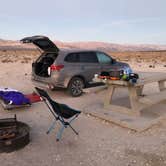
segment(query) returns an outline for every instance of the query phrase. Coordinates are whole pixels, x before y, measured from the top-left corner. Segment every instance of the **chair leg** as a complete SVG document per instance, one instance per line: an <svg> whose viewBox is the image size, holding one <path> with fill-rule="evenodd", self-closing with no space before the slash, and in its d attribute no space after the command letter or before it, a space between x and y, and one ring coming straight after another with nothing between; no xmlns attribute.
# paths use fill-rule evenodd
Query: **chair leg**
<svg viewBox="0 0 166 166"><path fill-rule="evenodd" d="M63 132L66 127L63 123L62 126L59 130L57 134L56 140L59 141L61 139L62 135Z"/></svg>
<svg viewBox="0 0 166 166"><path fill-rule="evenodd" d="M71 126L71 122L75 120L78 116L77 114L76 116L71 119L68 123L69 126L73 131L77 136L78 134L78 132Z"/></svg>
<svg viewBox="0 0 166 166"><path fill-rule="evenodd" d="M58 120L54 120L53 122L46 133L47 134L49 134L54 128L56 124L56 121Z"/></svg>
<svg viewBox="0 0 166 166"><path fill-rule="evenodd" d="M57 134L56 139L58 141L61 139L62 135L63 132L65 128L67 128L68 125L73 131L77 136L78 134L78 132L72 127L70 123L76 118L77 118L78 115L76 115L76 116L72 118L69 122L68 121L66 125L65 126L64 122L61 121L61 124L62 126L59 130ZM57 119L51 124L51 125L47 132L48 135L55 126Z"/></svg>
<svg viewBox="0 0 166 166"><path fill-rule="evenodd" d="M69 126L77 136L79 133L69 124Z"/></svg>

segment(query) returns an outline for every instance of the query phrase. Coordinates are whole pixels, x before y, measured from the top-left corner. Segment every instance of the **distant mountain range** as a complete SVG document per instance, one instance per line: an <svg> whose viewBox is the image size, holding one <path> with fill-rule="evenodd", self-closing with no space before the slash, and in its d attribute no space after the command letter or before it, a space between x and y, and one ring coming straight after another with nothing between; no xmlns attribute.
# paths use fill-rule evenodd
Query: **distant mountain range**
<svg viewBox="0 0 166 166"><path fill-rule="evenodd" d="M118 44L102 42L81 42L63 42L56 40L58 41L54 41L54 42L57 46L61 48L86 49L99 50L111 52L115 52L130 51L153 51L166 50L166 45L161 45L143 44ZM26 49L36 49L36 47L30 44L22 44L18 41L6 40L0 39L0 49L6 50L11 49L9 50Z"/></svg>
<svg viewBox="0 0 166 166"><path fill-rule="evenodd" d="M124 44L107 43L105 42L63 42L55 41L56 44L60 47L71 48L88 49L94 49L106 51L111 51L115 52L124 51L151 51L162 50L166 50L166 45L158 45L142 44L138 45Z"/></svg>

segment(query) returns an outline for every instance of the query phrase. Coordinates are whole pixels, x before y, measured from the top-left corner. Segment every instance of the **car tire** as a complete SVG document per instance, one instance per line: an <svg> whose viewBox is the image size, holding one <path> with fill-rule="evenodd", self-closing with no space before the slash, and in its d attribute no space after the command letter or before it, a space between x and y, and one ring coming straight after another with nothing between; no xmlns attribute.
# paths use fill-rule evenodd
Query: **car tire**
<svg viewBox="0 0 166 166"><path fill-rule="evenodd" d="M84 80L79 77L75 77L71 79L68 85L68 89L67 87L68 92L71 96L76 97L81 96L83 92L83 89L85 86Z"/></svg>

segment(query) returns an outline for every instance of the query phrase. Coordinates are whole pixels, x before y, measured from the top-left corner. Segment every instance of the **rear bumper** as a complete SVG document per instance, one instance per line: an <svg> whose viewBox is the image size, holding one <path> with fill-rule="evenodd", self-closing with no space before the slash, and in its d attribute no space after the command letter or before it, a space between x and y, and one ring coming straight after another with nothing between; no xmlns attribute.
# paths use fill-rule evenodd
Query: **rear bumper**
<svg viewBox="0 0 166 166"><path fill-rule="evenodd" d="M31 79L32 83L35 87L40 87L46 89L44 88L49 89L53 89L53 85L43 82L38 81L33 79Z"/></svg>
<svg viewBox="0 0 166 166"><path fill-rule="evenodd" d="M45 88L48 89L52 89L56 87L65 88L67 87L63 84L65 83L59 83L56 81L52 81L50 80L46 81L42 81L35 79L32 75L31 80L33 85L39 87Z"/></svg>
<svg viewBox="0 0 166 166"><path fill-rule="evenodd" d="M68 84L71 78L71 76L70 76L65 75L64 77L64 73L59 71L57 72L52 72L50 77L41 77L35 74L33 73L35 72L32 72L31 79L33 83L33 84L47 88L54 87L67 88L68 86Z"/></svg>

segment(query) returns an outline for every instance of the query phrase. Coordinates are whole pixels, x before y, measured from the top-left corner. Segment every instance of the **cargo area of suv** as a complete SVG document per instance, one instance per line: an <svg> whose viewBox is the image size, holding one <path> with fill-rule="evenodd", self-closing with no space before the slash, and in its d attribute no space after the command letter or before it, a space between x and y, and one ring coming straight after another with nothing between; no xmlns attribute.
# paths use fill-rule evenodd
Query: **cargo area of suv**
<svg viewBox="0 0 166 166"><path fill-rule="evenodd" d="M38 58L37 61L32 64L33 69L35 74L42 77L50 77L50 68L52 64L53 64L56 59L58 55L57 53L47 53L43 55Z"/></svg>
<svg viewBox="0 0 166 166"><path fill-rule="evenodd" d="M43 52L41 56L32 64L32 69L34 73L38 76L43 77L49 77L50 75L49 69L52 64L53 64L56 59L58 55L59 49L50 39L44 36L34 36L30 37L27 37L22 39L21 42L24 43L32 43L42 50Z"/></svg>

